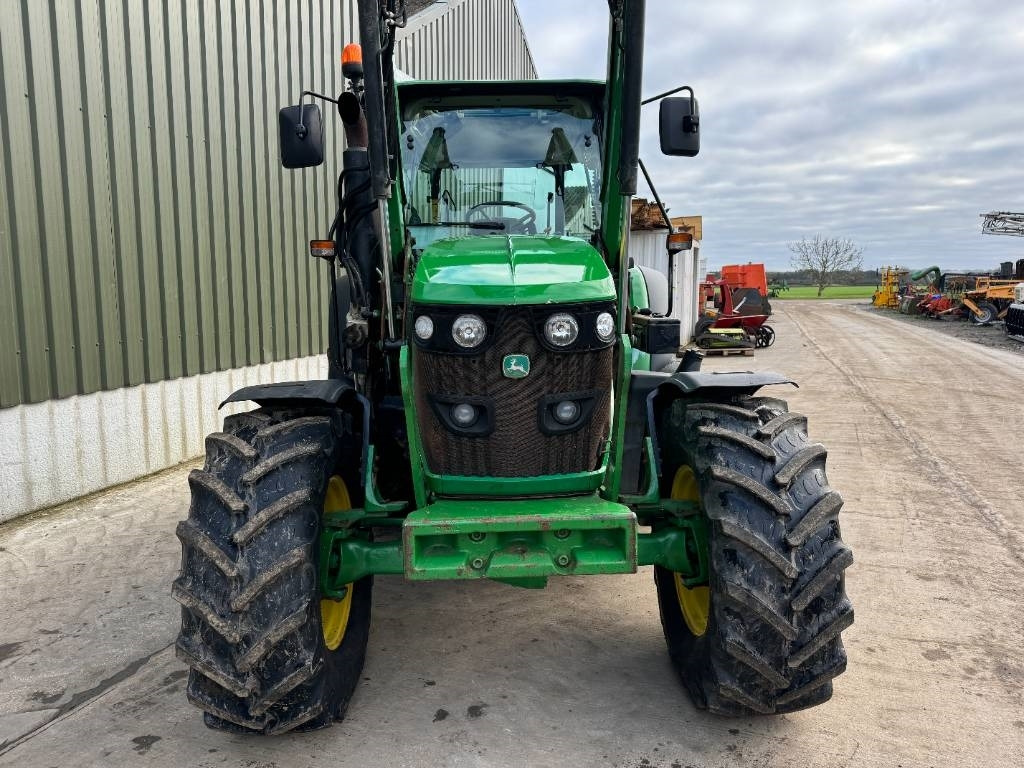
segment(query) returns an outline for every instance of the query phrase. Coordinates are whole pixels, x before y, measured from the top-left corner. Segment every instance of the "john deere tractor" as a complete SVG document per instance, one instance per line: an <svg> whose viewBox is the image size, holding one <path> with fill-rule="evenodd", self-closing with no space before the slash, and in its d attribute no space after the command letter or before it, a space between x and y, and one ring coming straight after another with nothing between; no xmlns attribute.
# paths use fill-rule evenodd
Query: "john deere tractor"
<svg viewBox="0 0 1024 768"><path fill-rule="evenodd" d="M840 634L854 619L843 581L852 559L836 520L843 500L826 482L826 448L808 439L806 420L760 388L793 383L777 373L702 373L698 354L676 359L680 324L660 314L668 291L655 275L630 266L629 212L638 177L645 0L611 0L607 81L397 82L391 55L404 7L394 0L359 0L360 47L345 50L347 88L338 98L312 94L280 113L282 162L288 167L313 167L323 160L322 116L315 97L331 103L347 135L330 235L310 245L332 277L327 380L249 386L225 402L252 402L255 409L225 418L222 430L207 437L205 467L190 474L192 507L177 529L184 555L172 593L183 609L176 654L191 667L186 694L212 728L270 734L325 726L344 715L366 657L374 575L396 575L410 581L489 579L520 587L542 588L550 577L632 573L651 565L669 655L697 706L721 715L781 714L825 702L846 662ZM700 123L693 90L659 99L661 151L669 155L697 155ZM666 248L685 248L688 236L672 235Z"/></svg>

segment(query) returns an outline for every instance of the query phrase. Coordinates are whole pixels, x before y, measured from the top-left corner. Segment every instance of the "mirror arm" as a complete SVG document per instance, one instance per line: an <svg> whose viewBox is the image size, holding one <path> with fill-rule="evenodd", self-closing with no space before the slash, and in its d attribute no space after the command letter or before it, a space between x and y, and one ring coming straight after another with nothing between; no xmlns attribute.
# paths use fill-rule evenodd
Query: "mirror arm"
<svg viewBox="0 0 1024 768"><path fill-rule="evenodd" d="M300 103L302 98L308 95L317 98L333 103L336 105L338 104L338 99L311 91L303 91L300 97Z"/></svg>
<svg viewBox="0 0 1024 768"><path fill-rule="evenodd" d="M638 159L639 166L659 208L661 214L667 228L671 232L673 227L671 220L663 203L642 160Z"/></svg>
<svg viewBox="0 0 1024 768"><path fill-rule="evenodd" d="M312 97L317 98L337 104L337 99L311 91L303 91L300 96L299 103L299 122L295 127L295 134L301 139L305 139L308 132L305 125L302 121L303 117L303 100L307 95Z"/></svg>
<svg viewBox="0 0 1024 768"><path fill-rule="evenodd" d="M670 233L673 231L673 225L665 207L641 158L638 158L638 164L661 212L662 217ZM668 260L668 273L669 289L668 293L669 305L665 314L666 317L671 317L673 308L674 270L674 263L673 254L670 253Z"/></svg>
<svg viewBox="0 0 1024 768"><path fill-rule="evenodd" d="M699 130L699 116L693 115L696 110L694 93L692 87L684 85L646 99L641 102L641 106L660 100L666 97L682 91L687 91L689 94L691 116L684 117L683 122L683 128L686 133L697 133Z"/></svg>
<svg viewBox="0 0 1024 768"><path fill-rule="evenodd" d="M688 85L684 85L668 91L642 100L641 105L643 106L653 102L658 101L666 97L685 90L689 92L690 101L692 106L694 98L694 93L692 88Z"/></svg>

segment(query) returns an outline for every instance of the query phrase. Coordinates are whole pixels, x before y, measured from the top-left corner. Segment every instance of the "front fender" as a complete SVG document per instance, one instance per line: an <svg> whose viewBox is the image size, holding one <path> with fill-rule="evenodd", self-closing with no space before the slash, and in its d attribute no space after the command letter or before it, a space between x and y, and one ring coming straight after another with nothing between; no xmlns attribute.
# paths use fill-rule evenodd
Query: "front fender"
<svg viewBox="0 0 1024 768"><path fill-rule="evenodd" d="M361 419L361 452L360 481L365 483L371 431L371 406L369 401L356 390L351 379L347 378L295 382L286 382L255 385L241 388L227 397L218 407L234 402L256 402L260 407L299 408L305 407L322 408L337 408Z"/></svg>
<svg viewBox="0 0 1024 768"><path fill-rule="evenodd" d="M234 392L218 406L222 407L228 403L251 401L263 406L295 404L337 405L348 393L356 393L352 381L346 378L297 382L288 382L265 384L244 387Z"/></svg>
<svg viewBox="0 0 1024 768"><path fill-rule="evenodd" d="M657 386L656 395L690 396L699 392L702 396L706 394L713 399L719 399L742 395L752 395L763 386L789 384L798 387L796 383L782 375L772 372L714 372L686 371L667 375L666 380Z"/></svg>
<svg viewBox="0 0 1024 768"><path fill-rule="evenodd" d="M771 372L715 372L683 371L670 374L663 372L633 371L630 382L623 448L622 494L634 494L639 492L642 472L644 438L652 437L655 460L660 474L660 451L657 430L660 414L675 400L683 397L694 400L725 401L737 396L752 395L765 386L786 384L799 385L782 375Z"/></svg>

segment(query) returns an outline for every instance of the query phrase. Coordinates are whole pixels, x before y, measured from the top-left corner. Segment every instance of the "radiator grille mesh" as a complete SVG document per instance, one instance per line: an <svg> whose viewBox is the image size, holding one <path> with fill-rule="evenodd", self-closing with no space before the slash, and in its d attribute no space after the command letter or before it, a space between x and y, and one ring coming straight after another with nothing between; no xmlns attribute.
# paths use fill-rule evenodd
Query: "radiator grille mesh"
<svg viewBox="0 0 1024 768"><path fill-rule="evenodd" d="M414 372L418 418L428 467L432 473L465 476L527 477L588 471L596 469L609 432L611 387L614 350L610 348L583 352L551 352L537 340L527 311L509 312L498 321L496 343L479 355L461 356L431 353L419 348L414 350ZM488 437L466 437L453 434L437 419L427 399L427 393L448 397L481 396L494 398L496 428ZM538 405L545 394L601 390L589 422L574 433L547 436L539 428ZM522 379L509 379L502 374L502 360L507 354L526 354L532 363L529 375Z"/></svg>

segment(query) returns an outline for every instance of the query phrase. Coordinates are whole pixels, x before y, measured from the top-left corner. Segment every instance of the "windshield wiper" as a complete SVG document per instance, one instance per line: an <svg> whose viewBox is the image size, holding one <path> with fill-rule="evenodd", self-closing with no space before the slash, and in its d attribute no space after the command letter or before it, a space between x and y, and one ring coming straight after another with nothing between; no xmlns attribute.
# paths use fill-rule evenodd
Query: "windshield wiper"
<svg viewBox="0 0 1024 768"><path fill-rule="evenodd" d="M506 225L502 222L492 221L456 222L445 221L434 223L427 222L411 223L406 226L413 227L436 226L465 227L474 228L476 229L501 230L506 229Z"/></svg>

